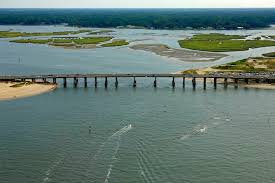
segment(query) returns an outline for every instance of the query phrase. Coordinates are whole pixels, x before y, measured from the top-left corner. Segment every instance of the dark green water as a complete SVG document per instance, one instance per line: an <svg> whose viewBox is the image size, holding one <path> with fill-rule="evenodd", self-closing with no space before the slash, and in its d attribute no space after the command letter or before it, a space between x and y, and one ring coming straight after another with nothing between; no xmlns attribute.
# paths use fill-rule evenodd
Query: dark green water
<svg viewBox="0 0 275 183"><path fill-rule="evenodd" d="M103 80L99 80L99 88L95 90L91 79L87 89L81 87L74 89L71 82L66 89L60 87L51 92L32 97L0 102L0 183L114 183L212 183L216 182L229 183L238 182L260 183L275 182L275 145L275 116L274 112L275 94L272 90L247 89L230 87L226 89L219 85L216 91L209 83L208 88L204 91L200 82L195 92L191 87L191 81L186 81L186 89L182 88L181 81L177 80L175 89L171 89L171 80L158 80L158 89L152 88L152 79L137 79L138 88L132 89L132 79L119 80L119 88L114 90L114 81L110 80L109 89L104 89ZM72 50L67 50L35 45L16 45L1 39L0 44L0 74L66 73L119 72L173 72L194 67L201 66L200 63L182 63L148 53L142 52L136 52L127 48L116 49ZM39 28L19 26L18 30L38 30L46 28ZM234 53L236 58L245 56L249 52ZM173 38L168 37L166 41L175 44L177 37ZM176 34L190 34L190 32L183 31ZM18 64L18 57L21 57L22 62ZM91 133L88 132L91 125ZM210 65L214 63L203 63Z"/></svg>
<svg viewBox="0 0 275 183"><path fill-rule="evenodd" d="M2 183L19 182L68 182L180 182L274 182L275 155L274 139L275 141L274 106L275 100L273 91L236 89L230 88L226 90L220 88L215 91L209 87L206 92L199 88L195 91L191 89L151 88L139 88L135 89L125 87L117 89L75 89L71 88L65 89L60 88L53 92L29 98L12 101L0 102L1 117L0 130L1 157L0 178ZM92 133L89 135L89 126L92 126Z"/></svg>

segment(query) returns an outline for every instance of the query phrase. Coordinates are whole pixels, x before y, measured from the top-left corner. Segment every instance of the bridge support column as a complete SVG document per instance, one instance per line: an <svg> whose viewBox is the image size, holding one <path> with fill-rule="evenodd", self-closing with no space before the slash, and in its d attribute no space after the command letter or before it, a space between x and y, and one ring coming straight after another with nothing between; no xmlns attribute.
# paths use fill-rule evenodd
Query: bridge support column
<svg viewBox="0 0 275 183"><path fill-rule="evenodd" d="M63 78L63 85L65 89L67 86L67 82L66 78Z"/></svg>
<svg viewBox="0 0 275 183"><path fill-rule="evenodd" d="M84 77L84 87L87 88L87 77Z"/></svg>
<svg viewBox="0 0 275 183"><path fill-rule="evenodd" d="M183 79L182 83L183 81L183 88L185 88L185 77L181 78Z"/></svg>
<svg viewBox="0 0 275 183"><path fill-rule="evenodd" d="M153 87L154 86L156 89L157 85L157 81L155 76Z"/></svg>
<svg viewBox="0 0 275 183"><path fill-rule="evenodd" d="M78 78L75 77L74 80L74 87L76 88L78 84Z"/></svg>
<svg viewBox="0 0 275 183"><path fill-rule="evenodd" d="M227 88L228 84L228 78L224 78L224 87Z"/></svg>
<svg viewBox="0 0 275 183"><path fill-rule="evenodd" d="M249 82L249 81L246 77L245 82L247 85Z"/></svg>
<svg viewBox="0 0 275 183"><path fill-rule="evenodd" d="M94 85L96 89L97 87L97 77L95 77L95 82Z"/></svg>
<svg viewBox="0 0 275 183"><path fill-rule="evenodd" d="M25 79L21 79L21 82L25 82L27 80Z"/></svg>
<svg viewBox="0 0 275 183"><path fill-rule="evenodd" d="M118 85L118 78L116 76L115 81L115 86L117 89Z"/></svg>
<svg viewBox="0 0 275 183"><path fill-rule="evenodd" d="M217 87L217 78L214 78L214 89L218 88Z"/></svg>
<svg viewBox="0 0 275 183"><path fill-rule="evenodd" d="M32 82L35 83L36 82L35 78L32 78Z"/></svg>
<svg viewBox="0 0 275 183"><path fill-rule="evenodd" d="M238 78L235 78L234 80L235 84L238 84Z"/></svg>
<svg viewBox="0 0 275 183"><path fill-rule="evenodd" d="M109 78L105 77L105 88L109 87L108 86L108 79Z"/></svg>
<svg viewBox="0 0 275 183"><path fill-rule="evenodd" d="M197 88L196 87L196 78L194 76L192 80L193 89Z"/></svg>
<svg viewBox="0 0 275 183"><path fill-rule="evenodd" d="M42 79L45 84L47 82L46 78L44 78Z"/></svg>
<svg viewBox="0 0 275 183"><path fill-rule="evenodd" d="M204 77L203 86L204 89L206 89L206 83L207 79L208 78Z"/></svg>
<svg viewBox="0 0 275 183"><path fill-rule="evenodd" d="M175 88L175 78L173 76L172 83L172 87Z"/></svg>
<svg viewBox="0 0 275 183"><path fill-rule="evenodd" d="M255 80L256 83L260 83L260 80L258 79Z"/></svg>
<svg viewBox="0 0 275 183"><path fill-rule="evenodd" d="M56 84L57 82L56 83L56 78L53 78L53 83Z"/></svg>
<svg viewBox="0 0 275 183"><path fill-rule="evenodd" d="M134 78L133 85L134 89L137 85L137 83L135 77Z"/></svg>

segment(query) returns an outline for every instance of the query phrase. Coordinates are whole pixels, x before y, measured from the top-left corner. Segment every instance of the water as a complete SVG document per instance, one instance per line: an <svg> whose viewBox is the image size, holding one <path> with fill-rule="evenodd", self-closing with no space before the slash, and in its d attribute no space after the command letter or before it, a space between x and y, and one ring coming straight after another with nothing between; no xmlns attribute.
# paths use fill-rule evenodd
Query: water
<svg viewBox="0 0 275 183"><path fill-rule="evenodd" d="M186 81L186 89L182 88L180 79L176 80L176 89L171 89L171 80L163 79L159 80L157 89L153 89L151 79L137 79L138 88L129 87L133 84L131 79L120 79L118 89L114 89L114 82L110 80L110 85L108 89L103 88L103 80L99 80L99 89L92 88L93 81L89 80L89 88L83 88L81 83L79 89L74 89L71 84L65 89L61 87L51 92L32 97L9 101L0 101L0 183L24 183L35 182L44 183L48 182L55 183L93 182L97 183L150 182L164 183L201 182L247 182L258 183L275 181L275 149L274 145L275 135L275 119L274 110L275 96L274 91L228 87L218 86L216 91L210 84L205 91L200 83L194 92L190 81ZM127 49L67 50L34 45L16 45L1 41L0 68L1 73L9 73L104 72L172 72L184 69L193 64L176 61L143 52L137 52ZM23 59L22 64L15 63L19 54ZM88 133L91 125L91 134Z"/></svg>

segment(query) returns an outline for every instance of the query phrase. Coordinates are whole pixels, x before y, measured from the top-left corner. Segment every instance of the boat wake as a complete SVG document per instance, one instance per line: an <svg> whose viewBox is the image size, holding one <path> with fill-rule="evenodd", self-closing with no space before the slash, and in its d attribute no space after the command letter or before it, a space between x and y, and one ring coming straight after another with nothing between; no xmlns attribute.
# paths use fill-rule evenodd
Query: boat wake
<svg viewBox="0 0 275 183"><path fill-rule="evenodd" d="M115 164L117 160L117 156L120 146L121 141L121 137L133 128L131 123L130 125L127 125L115 132L110 136L109 136L105 142L101 144L99 148L95 154L92 159L94 162L95 168L99 169L100 168L105 168L107 165L107 173L104 175L99 175L97 176L93 175L96 177L100 177L104 176L104 183L108 183L111 176L112 171L114 168L114 164ZM100 173L99 174L103 173L101 172L97 172L97 171L92 174Z"/></svg>
<svg viewBox="0 0 275 183"><path fill-rule="evenodd" d="M117 159L116 156L119 150L121 138L121 134L122 135L126 133L130 130L132 129L132 125L130 124L129 124L113 134L111 137L112 138L116 138L117 136L116 146L115 150L112 156L111 162L108 166L108 171L106 175L104 183L108 183L110 178L113 167Z"/></svg>
<svg viewBox="0 0 275 183"><path fill-rule="evenodd" d="M63 160L64 160L65 156L62 156L52 164L45 173L45 177L43 178L42 183L46 183L51 181L52 179L50 178L52 174L55 170L60 164Z"/></svg>

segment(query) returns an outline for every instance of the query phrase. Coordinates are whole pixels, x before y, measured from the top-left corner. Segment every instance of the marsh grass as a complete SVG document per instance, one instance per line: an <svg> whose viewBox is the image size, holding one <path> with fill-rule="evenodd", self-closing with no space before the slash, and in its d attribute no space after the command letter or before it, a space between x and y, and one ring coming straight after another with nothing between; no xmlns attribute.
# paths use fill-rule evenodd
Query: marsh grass
<svg viewBox="0 0 275 183"><path fill-rule="evenodd" d="M236 35L212 34L197 34L199 35L194 35L191 39L183 40L179 40L178 42L182 48L186 48L188 49L204 51L217 52L241 51L243 51L247 50L251 48L257 48L264 47L275 46L275 41L267 40L240 40L246 37L242 36Z"/></svg>
<svg viewBox="0 0 275 183"><path fill-rule="evenodd" d="M21 83L17 83L15 84L10 86L10 87L15 88L21 87L32 84L32 82L19 82Z"/></svg>
<svg viewBox="0 0 275 183"><path fill-rule="evenodd" d="M129 44L130 43L125 40L114 40L116 41L112 41L111 43L107 43L100 45L103 47L113 47L120 46L124 46Z"/></svg>
<svg viewBox="0 0 275 183"><path fill-rule="evenodd" d="M28 37L43 36L47 36L64 35L74 35L82 33L88 33L92 31L90 30L86 30L82 29L84 30L73 31L69 31L55 32L32 32L34 33L20 32L4 31L0 31L0 38L7 38L24 37Z"/></svg>
<svg viewBox="0 0 275 183"><path fill-rule="evenodd" d="M263 54L263 56L268 57L275 57L275 52L270 52L272 53Z"/></svg>
<svg viewBox="0 0 275 183"><path fill-rule="evenodd" d="M214 69L224 71L239 71L254 72L273 71L275 70L275 59L269 58L265 58L260 57L256 58L253 58L245 59L234 62L229 63L217 66L211 67Z"/></svg>

